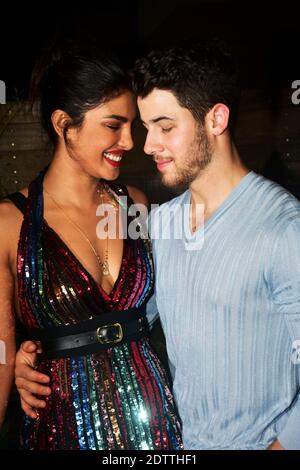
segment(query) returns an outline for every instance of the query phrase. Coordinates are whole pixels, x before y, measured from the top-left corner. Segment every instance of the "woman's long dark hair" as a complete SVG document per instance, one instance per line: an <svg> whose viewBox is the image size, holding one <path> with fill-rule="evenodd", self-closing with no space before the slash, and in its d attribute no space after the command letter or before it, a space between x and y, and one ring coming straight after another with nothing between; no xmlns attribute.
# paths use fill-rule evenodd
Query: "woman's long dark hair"
<svg viewBox="0 0 300 470"><path fill-rule="evenodd" d="M77 46L71 45L63 47L55 45L45 50L38 60L32 74L30 96L32 102L39 101L41 122L52 142L56 143L56 134L52 126L51 117L52 113L58 109L65 111L69 116L71 121L68 127L80 127L84 119L85 113L110 99L115 97L126 90L131 90L130 80L127 74L116 57L110 53L90 50L81 50Z"/></svg>

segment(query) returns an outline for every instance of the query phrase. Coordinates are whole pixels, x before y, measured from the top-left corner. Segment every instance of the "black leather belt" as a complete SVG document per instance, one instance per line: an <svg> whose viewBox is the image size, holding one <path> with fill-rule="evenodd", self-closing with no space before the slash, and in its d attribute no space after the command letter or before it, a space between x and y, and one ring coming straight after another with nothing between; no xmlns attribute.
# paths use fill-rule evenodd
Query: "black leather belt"
<svg viewBox="0 0 300 470"><path fill-rule="evenodd" d="M144 306L123 311L117 311L101 314L97 317L74 325L50 328L34 329L29 329L29 339L41 342L43 351L42 356L48 358L58 358L76 354L77 355L85 353L94 353L134 340L138 340L147 335L149 330Z"/></svg>

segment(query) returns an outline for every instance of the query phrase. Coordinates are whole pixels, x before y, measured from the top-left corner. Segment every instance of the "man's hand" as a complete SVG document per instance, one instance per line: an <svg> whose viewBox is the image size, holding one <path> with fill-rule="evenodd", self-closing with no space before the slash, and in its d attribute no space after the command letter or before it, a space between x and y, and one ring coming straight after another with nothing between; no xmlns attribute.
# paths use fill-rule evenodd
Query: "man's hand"
<svg viewBox="0 0 300 470"><path fill-rule="evenodd" d="M16 356L15 377L15 383L21 398L21 407L26 414L32 418L37 418L37 412L33 409L38 408L43 408L46 406L46 402L35 397L34 394L38 395L47 396L51 394L51 388L41 384L45 384L50 382L50 378L46 375L38 372L35 369L37 358L37 354L41 352L40 346L36 343L31 341L25 341L21 346Z"/></svg>
<svg viewBox="0 0 300 470"><path fill-rule="evenodd" d="M268 450L285 450L282 446L278 440L275 440L268 448Z"/></svg>

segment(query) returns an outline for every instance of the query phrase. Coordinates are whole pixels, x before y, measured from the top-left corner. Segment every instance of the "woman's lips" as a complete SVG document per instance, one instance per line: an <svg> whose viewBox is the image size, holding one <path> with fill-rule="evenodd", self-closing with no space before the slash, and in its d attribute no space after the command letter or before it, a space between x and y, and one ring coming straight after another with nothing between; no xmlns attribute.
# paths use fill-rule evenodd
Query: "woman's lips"
<svg viewBox="0 0 300 470"><path fill-rule="evenodd" d="M120 167L121 163L121 159L119 162L111 160L105 157L104 156L105 161L111 165L111 166L116 167Z"/></svg>
<svg viewBox="0 0 300 470"><path fill-rule="evenodd" d="M124 153L125 152L116 151L112 151L110 152L106 152L103 154L105 161L114 167L119 167L121 163Z"/></svg>

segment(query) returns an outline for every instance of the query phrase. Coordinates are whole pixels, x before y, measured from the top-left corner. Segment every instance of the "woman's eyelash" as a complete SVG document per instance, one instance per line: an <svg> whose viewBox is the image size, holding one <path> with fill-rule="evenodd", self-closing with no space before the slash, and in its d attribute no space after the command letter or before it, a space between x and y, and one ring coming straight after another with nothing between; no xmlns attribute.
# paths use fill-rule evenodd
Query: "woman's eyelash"
<svg viewBox="0 0 300 470"><path fill-rule="evenodd" d="M162 128L162 131L166 133L171 131L173 128L171 127L169 128Z"/></svg>
<svg viewBox="0 0 300 470"><path fill-rule="evenodd" d="M111 129L116 130L120 129L120 126L116 125L111 125L107 124L107 127Z"/></svg>

